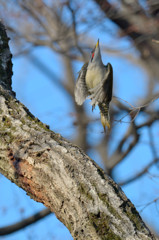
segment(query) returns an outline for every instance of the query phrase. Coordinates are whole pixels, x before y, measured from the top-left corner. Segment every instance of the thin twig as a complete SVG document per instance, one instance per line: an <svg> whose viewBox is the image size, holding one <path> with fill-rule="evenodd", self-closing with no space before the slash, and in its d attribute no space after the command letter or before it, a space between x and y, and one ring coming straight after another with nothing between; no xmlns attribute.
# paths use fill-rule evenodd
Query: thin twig
<svg viewBox="0 0 159 240"><path fill-rule="evenodd" d="M124 186L130 183L132 183L132 182L137 180L141 177L146 173L147 173L150 168L151 167L157 162L158 162L159 159L157 159L159 158L155 159L151 162L139 172L134 176L129 178L129 179L126 180L122 182L117 183L121 186Z"/></svg>

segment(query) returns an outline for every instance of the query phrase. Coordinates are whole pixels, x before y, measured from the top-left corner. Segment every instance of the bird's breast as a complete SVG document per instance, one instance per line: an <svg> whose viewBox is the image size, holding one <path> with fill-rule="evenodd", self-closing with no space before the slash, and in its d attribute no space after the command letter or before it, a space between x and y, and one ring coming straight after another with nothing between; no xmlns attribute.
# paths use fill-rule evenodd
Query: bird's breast
<svg viewBox="0 0 159 240"><path fill-rule="evenodd" d="M106 70L103 68L97 67L93 67L95 68L87 68L86 79L86 84L89 89L92 88L94 88L103 78Z"/></svg>

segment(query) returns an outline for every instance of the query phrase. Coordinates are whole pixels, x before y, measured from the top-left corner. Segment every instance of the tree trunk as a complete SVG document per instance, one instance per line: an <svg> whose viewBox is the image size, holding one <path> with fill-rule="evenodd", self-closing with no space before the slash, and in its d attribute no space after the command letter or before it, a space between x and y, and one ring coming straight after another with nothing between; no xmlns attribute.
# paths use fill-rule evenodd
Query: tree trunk
<svg viewBox="0 0 159 240"><path fill-rule="evenodd" d="M0 169L1 173L17 185L25 190L30 197L37 201L42 203L53 211L56 215L58 219L64 223L71 233L74 239L96 240L101 239L107 239L111 240L122 239L139 239L146 240L155 238L143 222L135 208L122 191L113 180L106 175L82 150L59 135L49 130L49 128L32 115L26 107L15 99L14 94L11 89L11 79L12 71L11 56L8 45L8 39L3 25L0 22L0 48L1 52L0 59L0 132Z"/></svg>

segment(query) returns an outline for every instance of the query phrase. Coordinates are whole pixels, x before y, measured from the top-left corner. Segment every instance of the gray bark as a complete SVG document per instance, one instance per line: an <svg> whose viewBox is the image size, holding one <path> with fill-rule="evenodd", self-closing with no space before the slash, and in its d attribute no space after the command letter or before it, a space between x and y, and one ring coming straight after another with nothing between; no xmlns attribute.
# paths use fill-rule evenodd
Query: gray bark
<svg viewBox="0 0 159 240"><path fill-rule="evenodd" d="M146 240L155 238L146 226L139 215L134 206L127 198L118 185L99 168L94 161L87 156L82 150L65 139L61 136L49 130L49 128L32 115L24 105L17 101L11 89L11 79L12 71L11 56L8 45L8 39L4 27L0 23L0 47L1 51L0 60L0 132L0 172L9 179L20 187L24 189L30 197L37 201L42 203L56 214L57 218L64 223L71 233L74 239L84 239L91 240L106 239L113 240L120 239L135 240L139 239Z"/></svg>

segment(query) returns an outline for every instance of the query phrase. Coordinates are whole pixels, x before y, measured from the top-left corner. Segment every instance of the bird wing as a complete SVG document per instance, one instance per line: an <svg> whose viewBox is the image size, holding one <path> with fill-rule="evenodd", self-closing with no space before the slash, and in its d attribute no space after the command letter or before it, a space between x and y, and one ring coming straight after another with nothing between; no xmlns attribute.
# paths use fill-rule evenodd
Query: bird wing
<svg viewBox="0 0 159 240"><path fill-rule="evenodd" d="M109 103L111 101L112 97L113 79L113 69L110 63L109 63L105 66L106 68L106 73L104 77L100 83L95 87L91 89L89 89L90 94L89 98L93 101L91 101L91 106L92 104L93 108L97 105L104 102L107 103Z"/></svg>
<svg viewBox="0 0 159 240"><path fill-rule="evenodd" d="M87 89L85 78L87 70L88 64L89 63L85 63L82 67L79 73L75 87L75 100L78 105L82 105L85 100L89 94L88 91L88 87Z"/></svg>

